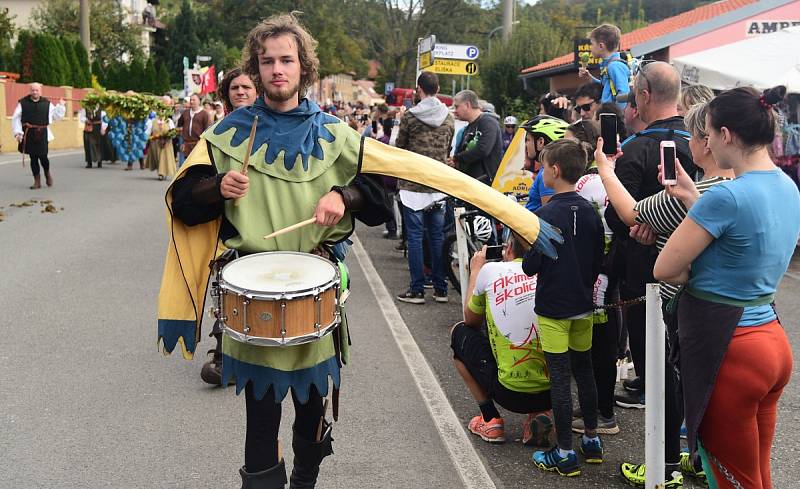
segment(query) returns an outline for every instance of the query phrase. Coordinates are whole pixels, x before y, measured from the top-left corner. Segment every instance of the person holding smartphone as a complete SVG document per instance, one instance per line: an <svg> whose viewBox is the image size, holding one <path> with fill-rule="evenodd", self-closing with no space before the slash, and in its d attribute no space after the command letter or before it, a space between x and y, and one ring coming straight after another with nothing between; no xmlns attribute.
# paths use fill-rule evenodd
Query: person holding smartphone
<svg viewBox="0 0 800 489"><path fill-rule="evenodd" d="M658 279L684 288L677 302L679 362L681 373L689 450L701 457L711 488L771 488L770 452L777 422L777 404L793 370L792 350L776 310L774 297L794 252L800 230L800 194L795 184L772 161L769 150L774 138L778 115L772 108L784 98L787 88L780 86L761 93L748 86L725 91L710 102L706 125L709 147L721 168L732 169L737 178L718 184L700 196L690 177L677 166L677 185L667 189L689 209L688 215L668 240L655 265L654 274Z"/></svg>
<svg viewBox="0 0 800 489"><path fill-rule="evenodd" d="M607 192L608 200L616 207L619 217L632 228L645 227L655 233L655 245L660 253L669 238L686 217L688 210L681 201L664 190L637 202L623 186L615 175L613 162L619 155L608 156L598 151L595 155L600 178ZM665 373L665 480L668 484L676 482L682 472L701 480L705 480L705 472L687 455L680 452L680 428L683 417L683 406L677 394L677 381L673 364L668 357ZM686 115L685 123L693 138L689 143L694 163L703 171L704 180L695 184L697 190L701 195L714 186L734 177L733 171L719 167L707 144L708 138L705 128L708 104L702 103L692 107ZM666 307L678 291L677 287L661 281L662 314L667 327L670 345L677 341L677 324L675 314ZM626 481L634 485L641 485L645 483L646 469L645 464L621 463L620 472ZM665 155L664 159L673 159L672 170L676 169L674 154Z"/></svg>
<svg viewBox="0 0 800 489"><path fill-rule="evenodd" d="M614 173L624 187L637 202L657 193L663 189L659 179L659 166L661 162L660 141L670 140L675 142L677 157L688 174L694 177L696 170L689 148L689 135L686 131L683 118L677 115L677 104L680 91L680 76L674 67L665 62L651 62L642 64L634 80L633 91L639 116L647 127L621 143L623 154L616 162ZM606 210L605 219L615 236L610 251L612 272L618 276L621 299L627 300L645 296L645 285L654 281L652 271L658 251L651 245L642 245L629 237L630 228L618 214L613 202ZM644 390L646 376L645 367L645 304L636 304L628 307L625 322L628 333L631 353L638 378L623 383L626 393L616 396L616 404L621 407L642 409L645 405Z"/></svg>
<svg viewBox="0 0 800 489"><path fill-rule="evenodd" d="M480 414L472 418L468 425L469 431L489 443L505 442L504 421L494 402L510 411L528 415L524 423L522 442L527 445L549 447L552 442L553 427L548 373L539 337L538 322L534 310L537 276L529 277L522 270L522 257L528 248L524 241L512 234L504 246L500 246L502 261L494 261L497 248L485 246L472 257L470 264L470 280L468 290L472 293L464 308L464 321L457 324L451 329L451 346L453 350L455 366L478 405ZM484 322L487 326L487 336L482 333Z"/></svg>

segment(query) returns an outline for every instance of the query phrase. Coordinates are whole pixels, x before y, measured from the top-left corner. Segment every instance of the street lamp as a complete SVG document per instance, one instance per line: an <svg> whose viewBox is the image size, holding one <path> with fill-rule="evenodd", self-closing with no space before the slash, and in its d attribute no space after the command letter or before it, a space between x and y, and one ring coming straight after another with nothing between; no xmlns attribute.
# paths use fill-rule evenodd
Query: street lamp
<svg viewBox="0 0 800 489"><path fill-rule="evenodd" d="M491 30L488 35L488 51L491 52L491 41L493 36L497 31L502 30L504 26L501 25ZM519 24L520 22L518 19L517 21L513 21L512 24L513 25Z"/></svg>

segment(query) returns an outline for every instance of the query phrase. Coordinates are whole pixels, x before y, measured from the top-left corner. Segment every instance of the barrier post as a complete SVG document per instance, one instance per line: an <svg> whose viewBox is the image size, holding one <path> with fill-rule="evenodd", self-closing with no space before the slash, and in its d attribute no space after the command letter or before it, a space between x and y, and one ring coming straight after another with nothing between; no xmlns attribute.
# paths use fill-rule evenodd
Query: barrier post
<svg viewBox="0 0 800 489"><path fill-rule="evenodd" d="M466 240L466 231L464 227L464 220L460 218L465 212L465 208L459 207L454 210L456 239L457 248L459 263L459 276L461 292L462 307L462 311L469 298L467 289L469 284L469 276L468 267L469 261L468 250Z"/></svg>
<svg viewBox="0 0 800 489"><path fill-rule="evenodd" d="M664 386L665 368L665 325L663 320L659 284L647 284L646 291L646 342L645 423L645 461L647 469L645 485L645 489L663 489L664 485L665 453L665 440L664 436L665 422L665 390Z"/></svg>

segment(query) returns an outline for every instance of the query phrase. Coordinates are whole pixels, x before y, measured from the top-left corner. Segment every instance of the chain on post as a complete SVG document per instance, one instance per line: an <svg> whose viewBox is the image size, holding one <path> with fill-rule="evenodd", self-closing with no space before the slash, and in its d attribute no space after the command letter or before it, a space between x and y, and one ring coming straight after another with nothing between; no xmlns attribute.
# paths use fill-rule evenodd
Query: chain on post
<svg viewBox="0 0 800 489"><path fill-rule="evenodd" d="M602 305L594 305L594 309L621 309L628 306L645 302L647 297L642 296L634 299L621 300L611 304L600 306Z"/></svg>

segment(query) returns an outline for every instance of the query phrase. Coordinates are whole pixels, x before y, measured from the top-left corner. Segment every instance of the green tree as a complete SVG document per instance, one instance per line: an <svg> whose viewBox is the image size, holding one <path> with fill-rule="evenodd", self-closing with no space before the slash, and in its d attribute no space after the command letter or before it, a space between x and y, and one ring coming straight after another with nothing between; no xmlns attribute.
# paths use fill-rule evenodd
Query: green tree
<svg viewBox="0 0 800 489"><path fill-rule="evenodd" d="M20 74L20 82L28 83L34 81L33 76L33 67L34 51L33 34L27 30L20 30L14 50L13 59L13 69Z"/></svg>
<svg viewBox="0 0 800 489"><path fill-rule="evenodd" d="M168 41L167 56L167 65L172 78L172 82L180 83L183 79L183 56L188 57L192 64L198 52L200 41L198 36L197 21L191 5L188 0L183 0L180 11L168 29L167 37Z"/></svg>
<svg viewBox="0 0 800 489"><path fill-rule="evenodd" d="M93 48L92 53L92 59L99 59L102 65L106 66L114 60L129 58L141 52L141 27L137 25L128 23L119 2L104 0L91 0L90 27ZM32 22L36 30L58 36L68 33L79 35L79 3L73 0L46 0L32 11Z"/></svg>
<svg viewBox="0 0 800 489"><path fill-rule="evenodd" d="M157 79L157 74L154 60L151 56L148 60L145 66L144 74L141 86L141 91L154 94L159 94L160 92Z"/></svg>
<svg viewBox="0 0 800 489"><path fill-rule="evenodd" d="M73 42L66 38L62 37L59 41L66 60L65 71L65 84L78 88L82 87L82 77L79 63L74 51L74 46Z"/></svg>
<svg viewBox="0 0 800 489"><path fill-rule="evenodd" d="M104 70L102 66L98 60L94 60L91 65L91 75L95 77L98 83L102 86L107 87L107 77L106 70Z"/></svg>
<svg viewBox="0 0 800 489"><path fill-rule="evenodd" d="M73 50L78 63L78 74L77 76L80 84L75 86L86 88L87 87L91 87L91 74L88 54L82 44L79 40L73 40Z"/></svg>
<svg viewBox="0 0 800 489"><path fill-rule="evenodd" d="M139 92L145 91L145 67L141 57L134 57L130 64L127 67L127 74L126 78L122 79L123 85L122 90L133 90Z"/></svg>
<svg viewBox="0 0 800 489"><path fill-rule="evenodd" d="M165 63L161 62L158 64L157 79L157 88L156 92L159 94L167 94L170 90L170 77Z"/></svg>
<svg viewBox="0 0 800 489"><path fill-rule="evenodd" d="M16 30L14 20L15 16L10 15L8 7L0 10L0 71L10 71L14 65L14 50L12 49L11 42Z"/></svg>

